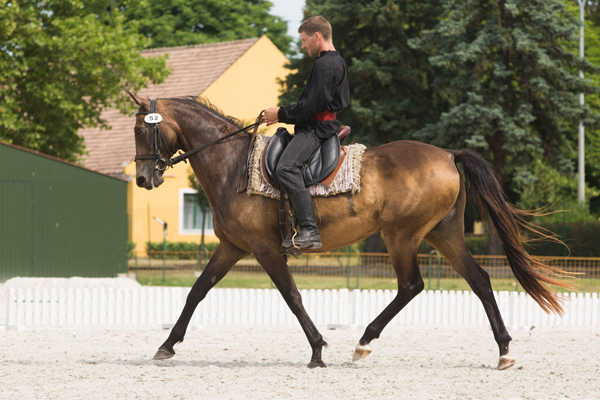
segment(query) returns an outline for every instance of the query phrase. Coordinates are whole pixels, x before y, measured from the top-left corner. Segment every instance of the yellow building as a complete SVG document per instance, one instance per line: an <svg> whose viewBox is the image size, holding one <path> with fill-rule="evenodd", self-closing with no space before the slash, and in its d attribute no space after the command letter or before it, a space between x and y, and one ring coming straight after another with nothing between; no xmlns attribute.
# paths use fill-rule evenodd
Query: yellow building
<svg viewBox="0 0 600 400"><path fill-rule="evenodd" d="M168 55L167 64L172 71L164 83L150 86L137 94L151 98L193 95L202 95L228 115L247 121L253 121L262 109L277 105L279 93L278 79L284 79L288 72L284 67L288 61L284 55L266 36L257 38L213 44L155 49L142 52L146 56ZM158 218L168 223L167 241L199 242L202 216L196 204L195 191L190 187L188 177L191 170L188 164L182 163L164 173L165 181L159 188L149 191L135 186L135 165L133 161L135 154L134 133L135 117L122 114L116 110L106 110L102 116L112 128L111 130L87 129L80 131L85 140L89 155L85 162L86 167L102 172L126 177L129 181L128 188L128 225L129 239L136 243L136 249L139 255L146 254L146 241L162 241L162 225L154 219ZM207 214L206 242L217 241L212 228L212 218ZM272 133L278 127L274 124L266 133Z"/></svg>

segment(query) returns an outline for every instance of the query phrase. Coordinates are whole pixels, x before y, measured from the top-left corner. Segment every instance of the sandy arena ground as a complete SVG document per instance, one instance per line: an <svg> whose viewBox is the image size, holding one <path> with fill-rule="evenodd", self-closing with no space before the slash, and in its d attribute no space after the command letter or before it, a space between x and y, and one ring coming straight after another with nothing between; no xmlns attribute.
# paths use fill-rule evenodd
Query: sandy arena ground
<svg viewBox="0 0 600 400"><path fill-rule="evenodd" d="M482 328L389 328L383 332L382 338L373 342L373 354L354 365L350 360L355 345L363 330L321 330L330 345L323 355L328 368L312 370L305 367L310 357L310 348L300 328L267 328L219 327L189 331L185 341L176 347L177 355L172 359L160 362L150 360L158 346L165 340L169 331L154 329L141 330L58 329L35 331L0 331L0 399L7 399L293 399L516 399L600 399L600 330L535 329L531 331L510 331L513 338L511 354L517 358L517 364L507 371L496 371L497 348L490 330Z"/></svg>

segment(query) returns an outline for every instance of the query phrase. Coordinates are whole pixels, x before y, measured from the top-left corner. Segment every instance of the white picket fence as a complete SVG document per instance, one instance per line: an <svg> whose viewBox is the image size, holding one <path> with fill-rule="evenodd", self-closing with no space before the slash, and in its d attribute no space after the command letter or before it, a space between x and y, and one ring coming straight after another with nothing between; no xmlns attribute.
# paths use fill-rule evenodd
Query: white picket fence
<svg viewBox="0 0 600 400"><path fill-rule="evenodd" d="M6 289L6 329L19 329L23 327L70 326L84 326L117 327L157 325L162 326L175 323L183 308L190 288L172 287L143 287L139 288L62 288ZM299 324L276 289L213 289L197 308L191 322L191 327L219 325L292 325ZM394 298L396 291L386 290L343 290L301 290L304 305L313 321L318 325L367 326ZM566 313L561 318L553 314L548 315L524 292L496 292L495 296L506 326L514 328L536 326L600 327L600 305L598 293L564 294ZM470 291L424 291L418 296L392 321L390 325L419 326L460 326L489 325L481 301Z"/></svg>

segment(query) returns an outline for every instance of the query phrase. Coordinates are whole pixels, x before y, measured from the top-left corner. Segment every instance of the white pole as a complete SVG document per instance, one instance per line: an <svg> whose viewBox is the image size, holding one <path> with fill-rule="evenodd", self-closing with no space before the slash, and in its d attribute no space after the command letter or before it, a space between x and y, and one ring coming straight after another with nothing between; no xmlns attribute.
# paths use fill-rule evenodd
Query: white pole
<svg viewBox="0 0 600 400"><path fill-rule="evenodd" d="M578 137L578 200L581 205L585 202L585 173L584 150L584 129L583 122L580 118ZM580 57L583 61L584 55L584 10L587 0L577 0L580 7L580 20L581 24L580 29ZM580 104L583 109L584 103L584 95L583 91L580 95ZM583 70L579 69L579 73L580 79L584 78Z"/></svg>

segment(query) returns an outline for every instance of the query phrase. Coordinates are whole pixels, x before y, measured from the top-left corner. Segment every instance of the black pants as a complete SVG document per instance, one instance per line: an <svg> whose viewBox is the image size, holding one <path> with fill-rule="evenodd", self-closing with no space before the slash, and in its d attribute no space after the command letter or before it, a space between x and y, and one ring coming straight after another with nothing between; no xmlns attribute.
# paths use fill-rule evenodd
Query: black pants
<svg viewBox="0 0 600 400"><path fill-rule="evenodd" d="M281 156L276 168L276 175L280 185L284 192L290 195L298 191L305 189L304 180L301 173L301 169L308 159L318 147L322 144L323 140L318 137L313 129L304 129L295 133L292 139L285 149Z"/></svg>

